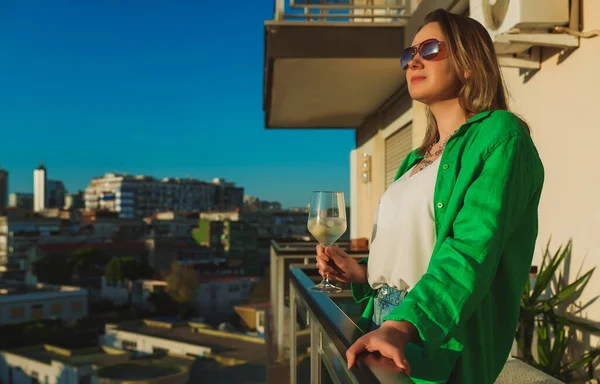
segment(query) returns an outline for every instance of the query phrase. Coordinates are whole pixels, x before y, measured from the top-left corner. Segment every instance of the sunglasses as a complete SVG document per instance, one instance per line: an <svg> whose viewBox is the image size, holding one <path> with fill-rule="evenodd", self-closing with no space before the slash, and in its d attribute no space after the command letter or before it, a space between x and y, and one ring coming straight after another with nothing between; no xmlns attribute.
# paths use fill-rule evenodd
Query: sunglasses
<svg viewBox="0 0 600 384"><path fill-rule="evenodd" d="M447 47L446 43L433 38L424 41L414 46L404 49L401 58L401 66L403 70L406 70L410 61L413 60L417 53L420 55L423 60L433 61L447 59Z"/></svg>

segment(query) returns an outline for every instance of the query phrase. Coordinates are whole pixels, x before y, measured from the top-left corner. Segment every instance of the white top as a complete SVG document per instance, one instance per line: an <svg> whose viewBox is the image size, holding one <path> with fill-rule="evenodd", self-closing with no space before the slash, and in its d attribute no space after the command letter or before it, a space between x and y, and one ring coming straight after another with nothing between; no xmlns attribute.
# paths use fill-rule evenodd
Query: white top
<svg viewBox="0 0 600 384"><path fill-rule="evenodd" d="M415 285L426 272L434 247L436 239L436 232L434 218L434 190L440 161L439 158L423 170L411 177L412 168L390 186L383 195L380 201L373 229L368 265L368 282L373 289L378 289L385 283L392 287L402 290L407 290Z"/></svg>

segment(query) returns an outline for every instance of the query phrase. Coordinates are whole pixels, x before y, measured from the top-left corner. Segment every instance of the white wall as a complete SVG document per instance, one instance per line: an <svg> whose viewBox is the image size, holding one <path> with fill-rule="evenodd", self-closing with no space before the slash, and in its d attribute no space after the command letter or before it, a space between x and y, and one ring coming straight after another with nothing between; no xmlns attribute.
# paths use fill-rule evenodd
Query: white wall
<svg viewBox="0 0 600 384"><path fill-rule="evenodd" d="M12 368L13 374L13 384L30 384L32 372L36 372L40 383L45 383L45 378L48 377L48 384L78 384L79 374L76 368L54 361L49 364L44 363L5 351L0 352L0 378L3 383L9 383L9 368Z"/></svg>
<svg viewBox="0 0 600 384"><path fill-rule="evenodd" d="M413 110L410 109L399 117L387 127L381 130L368 141L350 153L351 209L351 239L364 238L371 239L372 229L379 201L385 190L386 179L385 170L385 139L410 123L413 119ZM371 156L371 179L367 184L362 181L362 170L360 166L363 153L366 153Z"/></svg>
<svg viewBox="0 0 600 384"><path fill-rule="evenodd" d="M0 325L10 324L31 321L31 311L33 305L42 305L42 319L58 318L64 321L72 321L88 316L88 299L86 290L81 289L69 292L49 292L33 293L29 294L0 296ZM14 307L24 307L24 317L21 319L13 319L11 314ZM62 312L60 315L52 314L51 309L52 304L62 304ZM77 312L72 311L71 302L81 302L81 311Z"/></svg>
<svg viewBox="0 0 600 384"><path fill-rule="evenodd" d="M208 356L211 352L211 348L182 342L169 340L126 331L110 329L107 328L105 334L101 338L101 343L106 346L120 349L124 349L122 344L123 340L136 343L136 352L151 354L154 347L166 349L172 353L183 355Z"/></svg>
<svg viewBox="0 0 600 384"><path fill-rule="evenodd" d="M101 297L103 300L107 300L118 306L126 305L129 301L130 295L129 281L123 281L109 284L105 276L102 276L101 281Z"/></svg>
<svg viewBox="0 0 600 384"><path fill-rule="evenodd" d="M196 300L196 308L201 316L212 313L234 313L233 306L244 303L250 292L255 282L248 278L242 278L236 279L232 278L232 280L218 280L208 283L201 284L197 291ZM216 296L214 299L211 291L216 290Z"/></svg>
<svg viewBox="0 0 600 384"><path fill-rule="evenodd" d="M540 226L535 261L539 265L541 258L541 249L552 236L552 250L573 238L573 257L571 261L570 281L574 280L580 268L585 271L600 265L600 207L598 203L600 167L598 147L600 143L600 37L590 39L580 39L580 46L561 63L557 52L549 49L545 50L541 70L525 82L517 69L504 69L503 73L510 91L512 109L523 116L531 126L534 139L545 167L546 177L539 210ZM600 0L583 0L583 23L585 31L600 28ZM600 270L597 270L581 299L588 302L600 292ZM591 320L600 321L600 302L596 302L584 312Z"/></svg>

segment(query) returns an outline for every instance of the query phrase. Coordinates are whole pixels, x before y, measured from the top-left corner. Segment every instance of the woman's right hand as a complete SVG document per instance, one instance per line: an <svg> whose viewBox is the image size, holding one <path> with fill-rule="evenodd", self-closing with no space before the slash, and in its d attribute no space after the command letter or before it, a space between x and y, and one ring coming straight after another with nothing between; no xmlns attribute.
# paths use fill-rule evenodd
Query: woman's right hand
<svg viewBox="0 0 600 384"><path fill-rule="evenodd" d="M317 245L316 249L317 253L317 266L321 275L322 276L330 279L332 278L342 282L360 283L362 284L367 283L367 276L366 265L361 265L340 248L335 246L331 246L324 249L321 245Z"/></svg>

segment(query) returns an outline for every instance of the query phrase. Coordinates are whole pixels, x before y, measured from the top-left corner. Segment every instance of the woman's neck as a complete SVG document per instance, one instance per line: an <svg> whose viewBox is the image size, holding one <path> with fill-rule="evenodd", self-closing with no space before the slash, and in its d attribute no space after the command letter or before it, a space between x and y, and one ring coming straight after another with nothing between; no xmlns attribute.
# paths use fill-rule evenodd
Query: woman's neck
<svg viewBox="0 0 600 384"><path fill-rule="evenodd" d="M445 141L462 125L468 120L465 110L461 107L457 98L453 99L441 101L431 105L429 107L436 120L439 135L441 142Z"/></svg>

